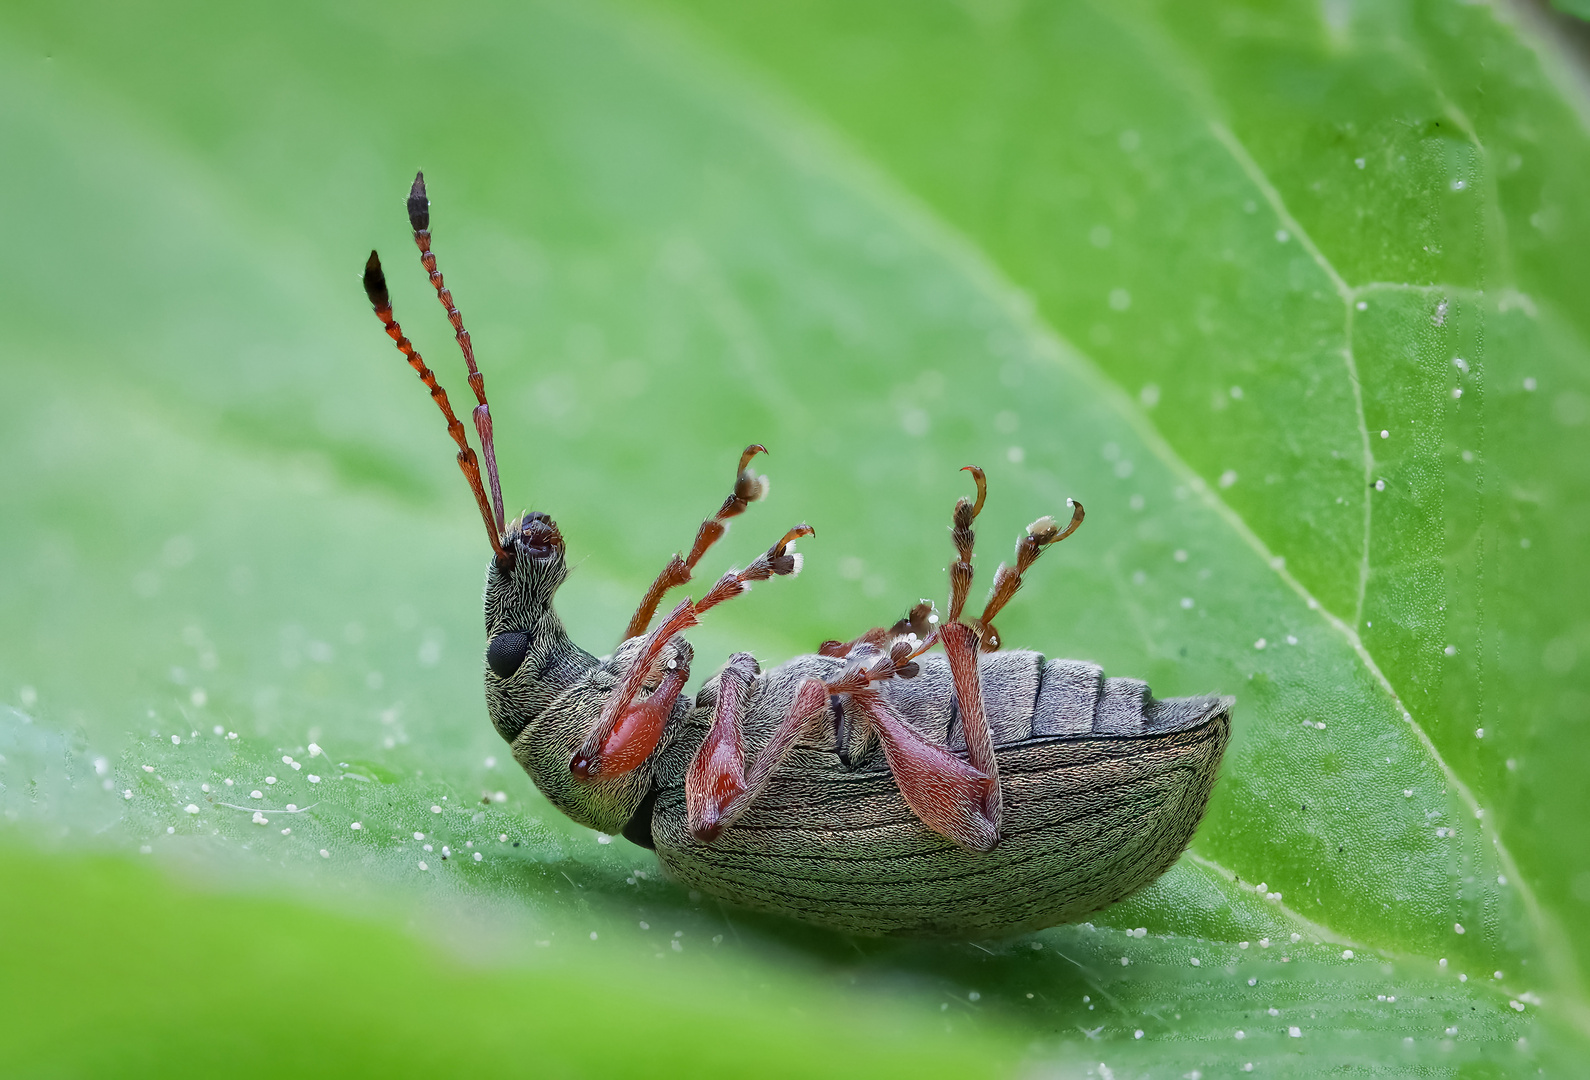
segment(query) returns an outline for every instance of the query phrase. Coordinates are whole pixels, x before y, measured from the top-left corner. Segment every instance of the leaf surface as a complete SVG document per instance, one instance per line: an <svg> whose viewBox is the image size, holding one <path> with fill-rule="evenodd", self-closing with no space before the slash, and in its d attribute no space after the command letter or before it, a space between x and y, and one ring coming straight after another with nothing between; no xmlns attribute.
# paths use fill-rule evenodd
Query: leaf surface
<svg viewBox="0 0 1590 1080"><path fill-rule="evenodd" d="M311 1044L333 1044L323 1013L378 986L366 1023L410 1047L415 1017L474 1034L483 1055L531 1054L550 1069L672 1070L770 1053L790 1072L1133 1070L1487 1074L1582 1043L1586 793L1576 779L1584 708L1587 365L1583 109L1527 35L1489 9L1227 10L780 5L776 10L701 3L686 11L487 7L448 22L414 11L168 8L151 19L108 6L91 20L23 6L0 18L0 88L11 249L0 321L7 377L0 678L17 706L1 720L5 812L22 830L7 925L75 918L99 944L138 939L148 1003L106 1008L127 1043L158 1054L157 1002L176 993L197 1021L183 1036L207 1060L306 1020ZM661 882L651 855L561 821L515 768L480 708L480 532L434 409L366 312L355 274L370 245L382 248L399 316L460 403L467 392L398 208L414 166L427 168L437 249L487 372L509 505L555 513L577 566L559 608L586 648L607 651L651 575L723 496L740 446L765 442L775 486L711 558L741 565L798 519L816 525L805 572L718 610L694 637L701 675L743 647L770 663L891 618L920 595L940 596L959 465L987 467L992 491L979 533L983 580L1026 522L1080 498L1088 523L1038 567L1000 625L1006 641L1147 679L1158 694L1235 693L1237 724L1214 803L1189 856L1160 883L1088 925L982 947L854 942L725 909ZM304 998L193 990L153 971L162 953L186 971L298 972ZM72 977L42 982L8 1040L41 1056ZM142 938L108 915L119 894L155 928ZM143 850L178 877L125 866ZM42 937L14 971L50 964ZM59 968L89 978L92 948ZM255 945L219 933L244 919Z"/></svg>

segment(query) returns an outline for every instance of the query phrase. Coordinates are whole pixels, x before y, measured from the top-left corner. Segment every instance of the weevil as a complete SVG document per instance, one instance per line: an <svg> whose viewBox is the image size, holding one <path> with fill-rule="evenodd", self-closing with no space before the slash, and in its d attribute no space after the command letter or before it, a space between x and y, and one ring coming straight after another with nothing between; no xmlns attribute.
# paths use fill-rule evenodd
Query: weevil
<svg viewBox="0 0 1590 1080"><path fill-rule="evenodd" d="M975 523L986 498L986 476L969 465L977 493L953 505L948 606L943 618L924 600L902 619L763 671L751 653L738 652L693 695L685 692L694 653L684 634L712 609L768 579L800 572L796 542L815 533L800 523L744 568L724 575L697 599L683 598L653 627L664 595L691 582L701 559L768 485L751 467L762 445L743 451L730 495L650 585L612 655L600 659L572 642L553 605L569 571L564 539L552 517L538 510L505 520L488 401L471 340L431 250L429 204L422 173L411 188L406 207L421 260L456 335L476 400L477 455L438 381L396 321L378 255L372 250L362 280L377 317L439 405L493 548L484 583L485 699L492 723L546 799L577 823L654 849L666 874L693 889L751 908L860 934L988 938L1082 919L1159 878L1187 846L1206 806L1228 736L1233 698L1215 695L1155 700L1139 679L1105 678L1097 665L1001 648L994 622L1042 551L1076 532L1085 512L1074 500L1066 526L1041 516L1018 541L1013 563L999 565L981 616L968 615Z"/></svg>

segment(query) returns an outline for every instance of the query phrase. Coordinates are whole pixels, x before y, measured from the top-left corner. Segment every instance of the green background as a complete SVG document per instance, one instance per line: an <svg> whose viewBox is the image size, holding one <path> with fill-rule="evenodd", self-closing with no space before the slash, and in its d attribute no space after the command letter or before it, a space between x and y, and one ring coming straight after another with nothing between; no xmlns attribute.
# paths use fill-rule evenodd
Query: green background
<svg viewBox="0 0 1590 1080"><path fill-rule="evenodd" d="M679 3L656 4L8 5L0 13L0 365L0 808L0 1057L20 1076L193 1071L400 1073L1181 1076L1362 1074L1492 1076L1568 1069L1590 1040L1590 788L1583 781L1590 699L1590 349L1590 104L1584 70L1536 9L1448 4ZM989 470L980 581L1030 520L1082 499L1088 524L1037 567L1000 626L1006 641L1148 679L1160 696L1221 690L1239 699L1223 776L1190 854L1158 884L1093 921L1011 941L925 945L852 940L727 909L663 882L651 854L562 821L516 769L485 718L480 689L482 536L435 410L369 314L356 276L371 245L384 251L398 315L459 402L468 388L408 237L401 202L416 167L428 170L436 247L484 364L509 506L554 513L576 566L559 608L586 648L608 651L647 581L724 495L739 448L763 441L774 487L709 558L704 578L751 557L796 520L816 525L805 572L722 608L695 634L698 680L738 648L771 663L895 617L913 599L943 594L947 518L969 460Z"/></svg>

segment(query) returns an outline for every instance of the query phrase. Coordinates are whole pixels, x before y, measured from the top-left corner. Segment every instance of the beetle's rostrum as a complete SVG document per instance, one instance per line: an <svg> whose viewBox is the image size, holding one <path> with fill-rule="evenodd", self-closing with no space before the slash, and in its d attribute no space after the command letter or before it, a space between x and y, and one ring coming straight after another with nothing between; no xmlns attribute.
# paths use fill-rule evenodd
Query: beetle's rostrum
<svg viewBox="0 0 1590 1080"><path fill-rule="evenodd" d="M982 937L1025 931L1083 918L1155 880L1180 856L1202 816L1228 739L1233 698L1212 695L1156 701L1141 680L1104 677L1097 665L1001 648L996 619L1042 552L1077 531L1085 512L1073 501L1067 525L1040 516L1017 542L1013 563L999 565L981 615L968 615L976 521L988 494L984 471L969 465L977 495L954 504L948 607L942 619L929 600L914 605L903 619L763 671L751 653L737 653L693 695L685 692L694 656L685 634L712 608L771 578L798 574L802 557L795 545L815 530L799 523L742 570L728 572L697 599L682 599L653 627L664 595L691 582L701 558L769 487L751 467L763 445L745 448L728 498L701 526L687 554L675 554L644 595L617 648L600 660L571 641L552 603L568 572L564 540L551 516L538 511L505 521L488 401L469 335L431 252L429 201L421 173L409 192L407 208L421 260L454 330L478 404L472 416L481 448L478 458L442 387L395 320L379 258L371 252L363 282L376 315L440 407L493 548L485 583L485 694L490 719L538 788L558 809L583 825L651 847L671 878L734 903L858 933Z"/></svg>

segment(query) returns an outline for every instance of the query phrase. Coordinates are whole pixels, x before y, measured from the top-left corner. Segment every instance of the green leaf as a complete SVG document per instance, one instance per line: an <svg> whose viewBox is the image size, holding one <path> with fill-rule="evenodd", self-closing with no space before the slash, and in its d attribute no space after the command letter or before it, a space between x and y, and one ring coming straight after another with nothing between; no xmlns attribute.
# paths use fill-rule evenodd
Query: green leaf
<svg viewBox="0 0 1590 1080"><path fill-rule="evenodd" d="M1551 7L1562 13L1585 20L1590 20L1590 3L1585 0L1551 0Z"/></svg>
<svg viewBox="0 0 1590 1080"><path fill-rule="evenodd" d="M562 1072L716 1073L748 1059L789 1074L1055 1071L1075 1075L1373 1072L1500 1076L1582 1053L1590 1023L1581 978L1590 941L1590 795L1582 784L1590 415L1586 105L1561 57L1492 9L1441 5L1292 8L700 3L641 10L506 4L443 17L433 8L10 7L0 18L0 120L8 249L0 312L4 375L0 688L0 800L9 823L0 923L39 928L0 949L0 1054L42 1072L256 1058L358 1071L437 1060L445 1038L482 1060ZM577 566L559 608L587 649L609 650L647 580L721 498L740 446L765 442L776 491L738 523L710 569L745 560L798 519L816 525L805 573L722 608L694 637L701 675L742 647L772 664L943 592L947 518L967 460L989 469L983 576L1026 521L1080 498L1088 524L1036 570L1000 626L1006 641L1148 679L1160 696L1218 690L1239 698L1223 779L1190 854L1158 884L1086 924L993 944L859 942L727 909L662 881L651 854L562 821L515 768L481 708L479 590L486 549L437 414L369 315L355 278L370 246L382 248L398 315L460 404L468 394L399 207L417 166L427 169L437 249L488 377L508 500L555 513Z"/></svg>

